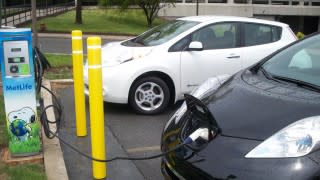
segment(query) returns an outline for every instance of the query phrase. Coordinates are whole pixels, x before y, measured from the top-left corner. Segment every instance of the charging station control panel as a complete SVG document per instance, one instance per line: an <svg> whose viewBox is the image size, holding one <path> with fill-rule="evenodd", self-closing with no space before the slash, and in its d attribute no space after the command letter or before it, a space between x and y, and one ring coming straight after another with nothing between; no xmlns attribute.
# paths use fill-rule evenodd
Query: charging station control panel
<svg viewBox="0 0 320 180"><path fill-rule="evenodd" d="M28 41L5 41L3 44L4 55L5 71L5 76L13 76L15 77L20 76L26 76L30 75L29 53L28 42Z"/></svg>

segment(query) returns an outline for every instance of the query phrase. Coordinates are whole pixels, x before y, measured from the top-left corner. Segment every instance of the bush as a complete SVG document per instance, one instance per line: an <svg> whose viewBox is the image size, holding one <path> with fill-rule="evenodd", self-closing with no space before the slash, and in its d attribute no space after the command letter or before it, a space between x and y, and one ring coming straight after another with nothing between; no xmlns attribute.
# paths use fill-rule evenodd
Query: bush
<svg viewBox="0 0 320 180"><path fill-rule="evenodd" d="M298 39L301 39L305 37L305 35L301 32L299 31L296 35Z"/></svg>

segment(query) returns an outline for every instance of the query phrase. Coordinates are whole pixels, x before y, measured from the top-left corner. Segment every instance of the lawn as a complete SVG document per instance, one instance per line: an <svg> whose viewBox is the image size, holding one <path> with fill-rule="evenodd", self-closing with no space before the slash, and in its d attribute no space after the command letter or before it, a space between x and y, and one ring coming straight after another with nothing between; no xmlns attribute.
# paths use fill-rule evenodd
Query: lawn
<svg viewBox="0 0 320 180"><path fill-rule="evenodd" d="M49 54L45 54L46 57L51 65L51 68L49 69L45 72L44 77L48 79L71 79L72 77L72 56L70 55L65 55Z"/></svg>
<svg viewBox="0 0 320 180"><path fill-rule="evenodd" d="M66 13L57 16L45 18L38 21L38 24L43 23L46 25L46 30L49 32L70 32L76 29L82 30L83 32L90 33L112 34L117 35L117 34L128 35L136 35L145 31L148 29L145 16L141 10L133 10L121 11L117 9L86 9L82 11L83 24L79 25L74 23L75 21L75 11L70 11ZM156 18L154 22L154 26L167 22L164 19Z"/></svg>
<svg viewBox="0 0 320 180"><path fill-rule="evenodd" d="M46 178L44 167L43 165L35 164L26 164L13 166L9 166L0 160L0 179L3 180L45 180ZM4 109L4 104L3 97L1 94L0 99L0 147L1 149L6 146L7 146L8 142L8 134L7 130L6 119Z"/></svg>
<svg viewBox="0 0 320 180"><path fill-rule="evenodd" d="M4 107L4 101L2 93L0 96L0 146L3 145L7 145L8 141L8 135L6 127L7 127L6 122L5 112Z"/></svg>

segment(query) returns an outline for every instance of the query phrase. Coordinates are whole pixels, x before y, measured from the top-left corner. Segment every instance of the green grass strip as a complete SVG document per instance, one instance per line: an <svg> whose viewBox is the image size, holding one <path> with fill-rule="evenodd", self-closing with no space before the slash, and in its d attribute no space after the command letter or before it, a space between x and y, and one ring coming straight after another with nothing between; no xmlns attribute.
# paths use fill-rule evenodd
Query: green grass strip
<svg viewBox="0 0 320 180"><path fill-rule="evenodd" d="M83 25L75 24L75 11L70 11L66 13L57 16L45 18L38 22L38 27L40 26L39 24L45 24L47 31L56 32L70 32L73 30L81 30L87 33L115 34L130 35L136 35L142 33L148 29L145 17L142 10L133 10L121 11L117 9L87 9L82 11ZM153 25L155 26L166 22L164 19L156 18Z"/></svg>

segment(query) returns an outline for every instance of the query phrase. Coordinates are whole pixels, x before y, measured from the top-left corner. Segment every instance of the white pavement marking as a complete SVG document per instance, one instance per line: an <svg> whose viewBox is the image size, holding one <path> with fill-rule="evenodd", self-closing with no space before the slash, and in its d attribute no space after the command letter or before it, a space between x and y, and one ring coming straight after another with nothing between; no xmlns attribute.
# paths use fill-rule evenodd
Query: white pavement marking
<svg viewBox="0 0 320 180"><path fill-rule="evenodd" d="M142 152L151 151L158 151L160 150L160 146L150 146L146 147L141 147L126 149L127 152L132 153Z"/></svg>

